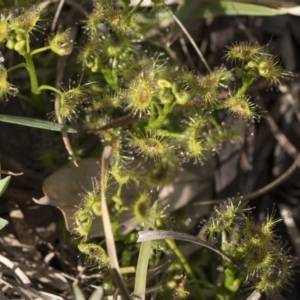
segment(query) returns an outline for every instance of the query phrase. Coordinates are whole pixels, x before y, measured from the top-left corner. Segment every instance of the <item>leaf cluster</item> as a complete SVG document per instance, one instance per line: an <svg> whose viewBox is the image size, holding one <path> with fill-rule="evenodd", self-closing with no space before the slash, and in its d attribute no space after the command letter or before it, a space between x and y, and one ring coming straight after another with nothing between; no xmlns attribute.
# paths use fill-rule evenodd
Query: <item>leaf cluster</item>
<svg viewBox="0 0 300 300"><path fill-rule="evenodd" d="M217 207L215 207L213 216L204 222L200 233L202 237L215 244L221 238L222 247L223 251L229 255L243 267L237 273L237 277L242 281L250 283L255 289L269 296L273 296L281 290L286 289L290 287L293 274L293 269L295 265L294 260L276 232L274 226L282 219L275 219L275 210L261 222L257 222L251 215L250 208L245 207L245 203L242 198L231 199ZM235 269L229 264L227 267Z"/></svg>

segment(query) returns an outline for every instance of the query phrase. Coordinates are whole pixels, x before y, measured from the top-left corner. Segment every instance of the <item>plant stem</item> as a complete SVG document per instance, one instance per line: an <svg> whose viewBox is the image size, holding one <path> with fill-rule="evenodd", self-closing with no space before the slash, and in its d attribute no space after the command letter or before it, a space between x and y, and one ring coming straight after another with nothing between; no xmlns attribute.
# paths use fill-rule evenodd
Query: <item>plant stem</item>
<svg viewBox="0 0 300 300"><path fill-rule="evenodd" d="M134 293L135 297L139 297L137 298L143 300L145 299L146 286L147 276L148 264L151 252L151 241L147 241L149 242L143 242L141 245L140 249L139 254L136 271L135 284Z"/></svg>
<svg viewBox="0 0 300 300"><path fill-rule="evenodd" d="M158 129L162 127L162 124L166 117L163 110L158 103L154 102L151 105L151 113L148 125L149 125L150 129ZM155 109L157 110L157 114L155 113ZM154 117L157 116L156 118ZM157 115L158 113L158 117Z"/></svg>
<svg viewBox="0 0 300 300"><path fill-rule="evenodd" d="M7 72L10 72L16 69L24 67L25 69L27 66L27 64L25 63L22 63L18 64L8 69L7 68Z"/></svg>
<svg viewBox="0 0 300 300"><path fill-rule="evenodd" d="M148 264L151 252L151 241L141 242L141 245L136 269L136 273L134 291L134 296L136 296L132 299L139 299L143 300L145 299L146 287L147 276ZM155 216L157 207L157 202L156 200L151 208L150 213L147 224L145 224L145 230L150 229L148 228L153 228L155 220Z"/></svg>
<svg viewBox="0 0 300 300"><path fill-rule="evenodd" d="M41 85L38 87L38 91L41 92L43 90L49 90L54 92L58 94L61 94L61 90L60 92L57 88L47 85Z"/></svg>
<svg viewBox="0 0 300 300"><path fill-rule="evenodd" d="M50 46L44 46L46 47L42 47L34 50L29 54L32 56L34 55L50 49L51 49Z"/></svg>
<svg viewBox="0 0 300 300"><path fill-rule="evenodd" d="M26 34L26 53L29 54L30 54L30 39L29 34Z"/></svg>
<svg viewBox="0 0 300 300"><path fill-rule="evenodd" d="M168 245L178 258L185 270L188 275L193 281L198 292L198 299L205 300L205 298L202 290L200 286L198 285L197 280L197 279L194 274L191 267L190 266L182 253L178 247L175 241L171 239L166 239L166 241Z"/></svg>
<svg viewBox="0 0 300 300"><path fill-rule="evenodd" d="M160 115L153 121L149 120L149 124L148 124L151 130L152 129L158 129L162 127L162 124L165 119L165 116L164 115Z"/></svg>
<svg viewBox="0 0 300 300"><path fill-rule="evenodd" d="M31 90L32 94L37 95L41 94L40 93L38 86L38 82L36 72L34 63L30 54L25 54L23 55L26 61L26 67L30 77Z"/></svg>
<svg viewBox="0 0 300 300"><path fill-rule="evenodd" d="M129 13L128 15L130 19L135 12L136 10L137 12L137 10L141 5L143 1L144 0L140 0L138 4L135 5Z"/></svg>
<svg viewBox="0 0 300 300"><path fill-rule="evenodd" d="M156 135L164 137L171 137L179 139L183 138L183 134L174 132L167 131L169 130L158 129L155 133Z"/></svg>
<svg viewBox="0 0 300 300"><path fill-rule="evenodd" d="M172 113L172 112L177 105L177 104L178 103L174 102L171 104L166 104L163 109L163 110L165 117L171 113Z"/></svg>
<svg viewBox="0 0 300 300"><path fill-rule="evenodd" d="M237 95L240 96L240 95L244 95L253 82L255 80L251 79L246 79L248 80L243 80L242 86L241 87L238 91Z"/></svg>

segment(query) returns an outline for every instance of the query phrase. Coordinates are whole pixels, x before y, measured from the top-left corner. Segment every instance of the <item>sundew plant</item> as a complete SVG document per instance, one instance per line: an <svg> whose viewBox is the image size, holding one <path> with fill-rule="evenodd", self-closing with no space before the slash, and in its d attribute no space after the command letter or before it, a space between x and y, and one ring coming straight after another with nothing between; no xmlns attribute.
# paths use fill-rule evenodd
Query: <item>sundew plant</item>
<svg viewBox="0 0 300 300"><path fill-rule="evenodd" d="M0 20L0 40L3 46L18 53L23 61L7 69L4 62L0 64L0 98L6 102L12 95L27 100L41 112L45 108L42 99L55 98L55 107L50 115L60 123L77 122L85 130L98 136L102 148L108 144L112 149L109 166L99 182L95 180L94 189L84 195L74 214L74 232L79 242L78 248L94 268L108 270L112 261L103 242L89 241L89 235L96 217L102 216L101 204L103 192L107 194L108 208L120 262L123 268L137 264L135 284L130 279L126 289L133 292L137 299L145 299L149 288L159 283L160 287L153 290L160 295L160 299L206 299L203 289L211 288L218 299L234 299L236 293L245 282L254 289L271 297L290 285L294 262L274 231L274 226L279 220L271 213L261 224L255 220L241 198L231 200L214 209L213 215L204 222L200 234L196 238L201 245L221 255L225 267L223 283L217 285L207 279L197 278L195 271L170 236L159 242L150 241L137 244L137 232L124 235L118 233L119 222L118 215L124 211L132 211L139 227L149 230L174 229L174 216L163 211L156 203L152 191L171 181L178 168L188 162L201 164L209 153L218 151L223 143L239 140L240 134L239 129L228 125L219 118L219 112L228 114L243 124L254 122L260 118L261 110L251 99L247 91L254 82L265 81L272 85L278 84L283 77L290 76L281 67L277 58L270 54L268 47L254 42L235 43L228 45L223 59L230 67L221 66L202 74L189 68L178 66L169 56L167 47L154 41L149 34L150 30L158 26L156 19L158 13L172 13L162 0L152 0L152 8L142 9L142 0L133 6L129 0L119 1L117 6L113 1L95 0L92 9L80 23L80 35L75 48L71 28L57 31L45 39L45 46L35 48L35 32L42 31L48 12L40 5L15 12L2 12ZM39 57L48 52L60 56L69 56L80 77L74 84L65 85L39 81L36 70L36 63ZM20 94L16 85L8 80L8 76L20 68L26 68L30 84L30 93L25 95ZM146 281L148 267L159 265L165 258L164 253L177 255L179 263L173 259L162 277L159 271L156 277L151 273ZM132 206L125 206L123 191L124 185L131 185L138 193ZM107 294L113 294L119 286L107 275L102 282ZM73 161L79 159L79 154L71 152ZM107 192L112 185L116 186L115 193ZM135 276L129 273L124 275L126 280ZM136 162L137 157L145 167L141 168ZM140 248L144 256L137 259Z"/></svg>

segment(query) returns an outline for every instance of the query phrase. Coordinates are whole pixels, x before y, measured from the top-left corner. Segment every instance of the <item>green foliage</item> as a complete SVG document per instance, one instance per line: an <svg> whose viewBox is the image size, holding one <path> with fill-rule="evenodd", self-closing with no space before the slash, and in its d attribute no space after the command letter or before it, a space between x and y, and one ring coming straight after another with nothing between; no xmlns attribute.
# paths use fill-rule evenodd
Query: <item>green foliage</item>
<svg viewBox="0 0 300 300"><path fill-rule="evenodd" d="M239 263L240 269L226 262L228 275L230 278L230 290L234 285L234 280L236 288L231 292L236 292L244 281L253 283L253 287L262 293L266 293L269 297L273 296L281 290L288 288L291 284L291 279L295 262L293 258L282 242L280 237L275 232L274 227L281 219L274 218L275 210L270 214L260 223L254 220L250 213L250 209L246 207L242 199L232 199L219 206L214 208L214 214L211 218L204 222L200 234L205 239L216 244L217 239L221 239L222 250L231 257L235 261Z"/></svg>
<svg viewBox="0 0 300 300"><path fill-rule="evenodd" d="M36 128L49 130L54 131L66 132L71 133L76 133L76 130L67 125L63 125L48 121L44 120L37 119L24 117L5 115L0 114L0 121L3 122L25 126L33 127Z"/></svg>
<svg viewBox="0 0 300 300"><path fill-rule="evenodd" d="M218 123L218 111L227 112L243 123L251 122L259 118L259 110L246 92L255 81L262 80L274 85L278 84L280 79L290 75L280 67L278 60L269 53L267 47L252 43L234 43L228 48L223 59L233 64L230 70L222 66L205 74L199 74L192 70L175 67L162 49L163 45L144 51L145 45L155 44L147 33L156 26L155 21L145 27L137 16L142 0L131 8L130 1L122 0L123 6L115 6L108 0L95 0L93 10L82 23L84 35L76 50L71 39L71 29L56 33L49 37L44 47L33 49L35 44L31 40L32 33L42 28L43 9L36 5L19 13L7 12L0 16L0 40L5 47L17 52L25 61L8 69L0 63L0 99L5 100L14 95L28 99L33 106L42 109L43 105L39 98L46 91L54 92L57 104L52 116L62 123L83 120L82 127L98 136L102 144L112 146L111 163L103 179L104 191L100 189L100 183L95 179L93 190L85 193L74 214L74 233L81 240L77 249L87 256L87 260L93 267L108 268L110 260L103 246L87 241L96 218L102 215L100 192L107 194L111 222L117 242L127 242L121 256L125 267L136 264L136 258L128 256L128 251L137 251L136 232L123 236L118 234L119 214L128 211L140 226L150 229L173 227L172 217L162 208L156 207L157 203L149 191L173 180L175 171L185 162L201 163L207 155L218 150L226 142L239 139L238 130ZM253 220L240 199L227 202L214 210L214 215L204 223L201 233L210 245L222 237L222 250L234 261L238 261L243 270L239 269L231 262L223 262L226 268L224 284L220 287L210 284L205 280L203 286L212 286L219 299L228 299L234 295L244 281L252 281L255 289L270 296L290 285L292 260L274 232L274 225L278 222L272 214L261 224ZM162 289L162 297L169 295L177 299L184 299L189 295L196 295L196 299L204 299L201 282L197 280L193 270L172 240L167 240L168 246L147 241L142 245L137 265L137 275L134 290L141 298L145 294L148 265L153 266L163 255L161 249L171 249L179 259L180 264L174 263L166 273L166 282ZM42 84L38 81L34 60L44 51L49 51L58 56L76 55L77 63L74 68L83 74L77 83L55 87L53 82ZM75 132L70 127L45 121L0 115L0 120L23 125L68 132ZM23 66L27 70L30 82L30 97L21 95L16 87L8 81L8 74ZM123 189L125 185L138 189L138 194L132 206L125 205ZM161 9L165 9L164 1L152 0L154 10L140 13L154 14ZM110 292L115 290L114 282L108 277L105 291ZM219 8L228 9L226 1L219 1ZM79 289L74 287L77 299L83 298ZM186 291L193 283L197 292ZM141 158L142 164L134 163L137 157ZM111 185L116 192L112 194L110 190ZM186 272L189 278L182 276L182 272ZM157 257L151 255L154 250Z"/></svg>

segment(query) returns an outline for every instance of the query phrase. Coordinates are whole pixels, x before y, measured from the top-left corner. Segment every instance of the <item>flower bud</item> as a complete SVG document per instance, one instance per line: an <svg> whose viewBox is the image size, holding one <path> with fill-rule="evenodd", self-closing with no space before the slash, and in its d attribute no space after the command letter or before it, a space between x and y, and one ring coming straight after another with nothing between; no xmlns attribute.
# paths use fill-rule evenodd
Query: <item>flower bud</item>
<svg viewBox="0 0 300 300"><path fill-rule="evenodd" d="M189 102L191 98L191 94L185 91L181 91L183 92L179 92L175 94L176 101L179 105L183 105Z"/></svg>

